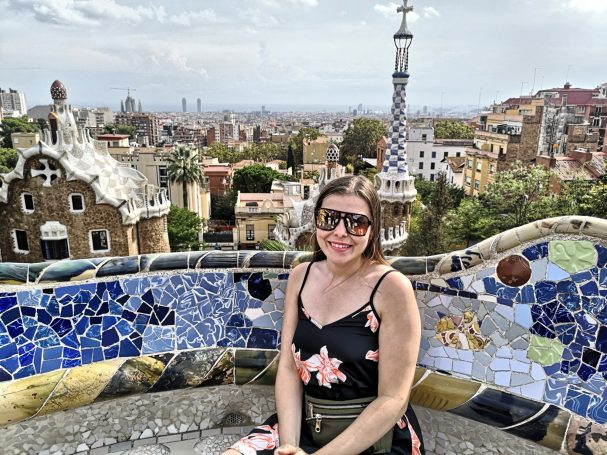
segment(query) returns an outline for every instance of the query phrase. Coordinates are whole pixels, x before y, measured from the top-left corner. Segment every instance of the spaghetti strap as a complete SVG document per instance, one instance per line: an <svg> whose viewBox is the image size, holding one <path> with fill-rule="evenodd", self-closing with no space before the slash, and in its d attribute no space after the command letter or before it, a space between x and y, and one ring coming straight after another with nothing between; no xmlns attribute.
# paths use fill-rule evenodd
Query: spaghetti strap
<svg viewBox="0 0 607 455"><path fill-rule="evenodd" d="M372 291L369 301L372 306L374 306L373 304L373 300L374 296L380 285L386 276L392 272L396 272L398 270L392 269L384 273L377 282L375 286Z"/></svg>
<svg viewBox="0 0 607 455"><path fill-rule="evenodd" d="M298 298L299 306L302 306L302 301L301 296L303 289L308 277L313 262L310 262L307 268L298 294Z"/></svg>

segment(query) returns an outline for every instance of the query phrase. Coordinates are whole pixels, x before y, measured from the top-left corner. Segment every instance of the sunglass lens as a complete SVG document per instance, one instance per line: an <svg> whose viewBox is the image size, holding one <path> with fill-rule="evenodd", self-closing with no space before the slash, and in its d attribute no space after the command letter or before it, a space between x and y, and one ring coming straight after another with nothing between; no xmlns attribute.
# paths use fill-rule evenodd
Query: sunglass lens
<svg viewBox="0 0 607 455"><path fill-rule="evenodd" d="M347 229L352 235L361 236L365 235L370 225L369 218L364 215L349 214L346 216L347 224Z"/></svg>
<svg viewBox="0 0 607 455"><path fill-rule="evenodd" d="M319 209L316 215L316 225L318 229L325 230L333 230L336 226L339 221L339 218L335 212L336 211L325 209Z"/></svg>

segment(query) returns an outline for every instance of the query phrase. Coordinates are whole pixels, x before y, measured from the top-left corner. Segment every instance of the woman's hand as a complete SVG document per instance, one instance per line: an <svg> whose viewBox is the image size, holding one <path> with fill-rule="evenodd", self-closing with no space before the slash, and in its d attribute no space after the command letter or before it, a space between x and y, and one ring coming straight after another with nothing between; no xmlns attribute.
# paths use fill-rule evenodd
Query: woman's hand
<svg viewBox="0 0 607 455"><path fill-rule="evenodd" d="M274 455L308 455L308 454L298 447L289 444L285 444L280 446L274 451Z"/></svg>

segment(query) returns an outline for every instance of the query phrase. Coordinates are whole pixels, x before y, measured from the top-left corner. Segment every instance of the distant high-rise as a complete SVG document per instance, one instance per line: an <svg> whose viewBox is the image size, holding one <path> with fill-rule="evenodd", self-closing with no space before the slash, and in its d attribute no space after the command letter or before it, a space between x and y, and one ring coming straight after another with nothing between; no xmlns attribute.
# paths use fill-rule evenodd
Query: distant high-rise
<svg viewBox="0 0 607 455"><path fill-rule="evenodd" d="M200 98L198 98L197 101L197 112L200 113L202 112L202 103Z"/></svg>
<svg viewBox="0 0 607 455"><path fill-rule="evenodd" d="M182 100L182 112L187 112L187 102L185 97L183 97Z"/></svg>
<svg viewBox="0 0 607 455"><path fill-rule="evenodd" d="M363 109L363 106L361 102L358 106L357 111L360 113L362 113Z"/></svg>
<svg viewBox="0 0 607 455"><path fill-rule="evenodd" d="M9 88L8 92L7 90L0 89L0 105L5 113L11 114L14 112L18 112L18 115L21 116L27 115L27 108L24 93Z"/></svg>
<svg viewBox="0 0 607 455"><path fill-rule="evenodd" d="M138 112L143 112L142 105L140 100L138 100Z"/></svg>
<svg viewBox="0 0 607 455"><path fill-rule="evenodd" d="M265 115L266 111L265 105L263 105L262 104L261 109L262 116Z"/></svg>

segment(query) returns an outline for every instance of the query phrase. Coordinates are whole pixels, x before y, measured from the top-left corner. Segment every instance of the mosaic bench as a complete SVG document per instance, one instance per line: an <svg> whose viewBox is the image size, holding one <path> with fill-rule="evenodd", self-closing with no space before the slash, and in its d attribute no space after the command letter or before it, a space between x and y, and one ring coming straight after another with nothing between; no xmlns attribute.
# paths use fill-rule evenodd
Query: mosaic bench
<svg viewBox="0 0 607 455"><path fill-rule="evenodd" d="M7 428L50 413L137 394L216 386L272 385L275 377L284 292L290 266L309 259L305 252L233 252L211 251L24 264L0 263L0 427ZM554 450L572 454L607 453L607 220L593 218L565 217L540 221L502 233L465 250L426 258L390 258L390 264L413 280L423 324L422 341L412 398L414 404L481 422Z"/></svg>

